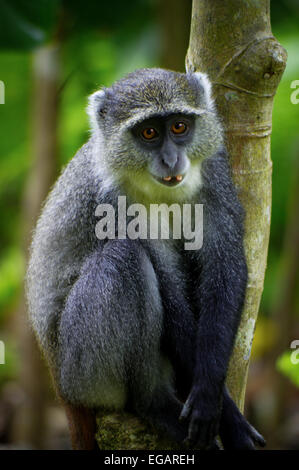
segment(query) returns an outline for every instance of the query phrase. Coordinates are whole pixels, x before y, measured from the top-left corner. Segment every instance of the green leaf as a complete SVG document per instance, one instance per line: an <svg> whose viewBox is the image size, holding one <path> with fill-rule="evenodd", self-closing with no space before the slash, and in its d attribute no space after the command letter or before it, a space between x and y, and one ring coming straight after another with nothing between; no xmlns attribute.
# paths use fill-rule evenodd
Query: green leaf
<svg viewBox="0 0 299 470"><path fill-rule="evenodd" d="M299 364L298 360L299 354L294 348L294 350L285 352L277 359L276 366L279 372L280 372L286 376L299 388Z"/></svg>

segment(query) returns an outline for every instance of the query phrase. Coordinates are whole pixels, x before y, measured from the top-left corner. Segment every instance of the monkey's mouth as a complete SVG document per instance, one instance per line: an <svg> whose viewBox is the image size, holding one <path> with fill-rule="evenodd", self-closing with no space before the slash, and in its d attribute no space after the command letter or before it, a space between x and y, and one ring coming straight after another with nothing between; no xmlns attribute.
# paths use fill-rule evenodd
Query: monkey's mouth
<svg viewBox="0 0 299 470"><path fill-rule="evenodd" d="M153 174L154 179L160 183L166 186L172 187L181 184L184 179L185 175L179 174L181 175L168 176L162 177L158 177L154 175Z"/></svg>

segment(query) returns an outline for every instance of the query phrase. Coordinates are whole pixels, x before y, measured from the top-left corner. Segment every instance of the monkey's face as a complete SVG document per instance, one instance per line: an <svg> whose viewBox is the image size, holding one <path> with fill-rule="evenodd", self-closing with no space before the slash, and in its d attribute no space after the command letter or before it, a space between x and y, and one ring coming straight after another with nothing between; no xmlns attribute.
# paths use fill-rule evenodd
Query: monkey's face
<svg viewBox="0 0 299 470"><path fill-rule="evenodd" d="M176 114L172 114L166 117L156 116L142 122L133 127L132 132L137 148L137 152L141 152L146 158L146 169L148 173L148 177L156 184L172 188L183 184L186 176L190 168L190 161L188 157L188 148L193 140L195 123L195 119L192 115Z"/></svg>
<svg viewBox="0 0 299 470"><path fill-rule="evenodd" d="M219 128L214 116L210 113L204 112L200 115L189 113L163 113L152 116L126 129L122 135L121 142L121 149L126 148L126 162L119 156L123 164L120 174L128 192L143 193L148 201L180 202L192 198L200 186L201 182L201 165L203 160L213 153L219 144ZM120 164L114 158L115 165Z"/></svg>
<svg viewBox="0 0 299 470"><path fill-rule="evenodd" d="M143 193L148 201L155 199L164 200L182 201L192 196L201 183L200 172L202 161L217 151L222 142L222 129L213 106L208 78L202 74L181 74L160 69L141 69L130 74L110 87L95 93L91 96L89 110L96 135L100 135L99 147L104 149L99 157L103 169L109 176L107 180L122 184L126 192Z"/></svg>
<svg viewBox="0 0 299 470"><path fill-rule="evenodd" d="M110 137L108 146L111 151L106 153L106 162L115 178L121 183L127 194L132 194L134 199L144 203L151 202L182 202L192 198L197 191L201 184L201 167L202 161L214 152L220 143L218 123L212 113L197 114L177 112L179 113L163 113L151 115L148 119L139 121L132 126L124 124L117 132L118 138Z"/></svg>

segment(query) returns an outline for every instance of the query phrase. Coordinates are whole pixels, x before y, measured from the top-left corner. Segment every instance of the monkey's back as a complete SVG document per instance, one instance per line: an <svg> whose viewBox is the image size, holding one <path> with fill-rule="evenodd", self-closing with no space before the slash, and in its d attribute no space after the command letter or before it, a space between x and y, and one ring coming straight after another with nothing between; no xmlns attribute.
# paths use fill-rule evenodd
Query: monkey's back
<svg viewBox="0 0 299 470"><path fill-rule="evenodd" d="M48 196L44 204L34 232L26 280L27 296L29 307L29 316L40 343L50 360L55 360L56 340L56 331L60 314L67 296L78 275L83 262L90 251L96 247L97 241L94 230L96 220L94 215L100 184L97 186L92 169L91 159L93 142L91 138L77 153L64 170Z"/></svg>

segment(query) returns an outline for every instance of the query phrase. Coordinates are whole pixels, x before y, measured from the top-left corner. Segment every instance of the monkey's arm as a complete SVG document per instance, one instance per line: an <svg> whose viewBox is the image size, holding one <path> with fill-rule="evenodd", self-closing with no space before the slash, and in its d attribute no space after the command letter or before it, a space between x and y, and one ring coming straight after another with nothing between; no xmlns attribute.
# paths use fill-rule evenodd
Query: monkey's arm
<svg viewBox="0 0 299 470"><path fill-rule="evenodd" d="M199 315L197 334L195 368L192 388L181 415L182 419L190 418L188 441L196 442L203 447L209 447L218 432L222 406L223 389L229 361L241 315L247 281L247 270L243 244L243 212L230 177L226 156L223 151L204 163L203 168L203 185L200 195L200 201L203 205L204 218L203 223L203 247L194 256L196 265L194 278L195 300L195 305Z"/></svg>

